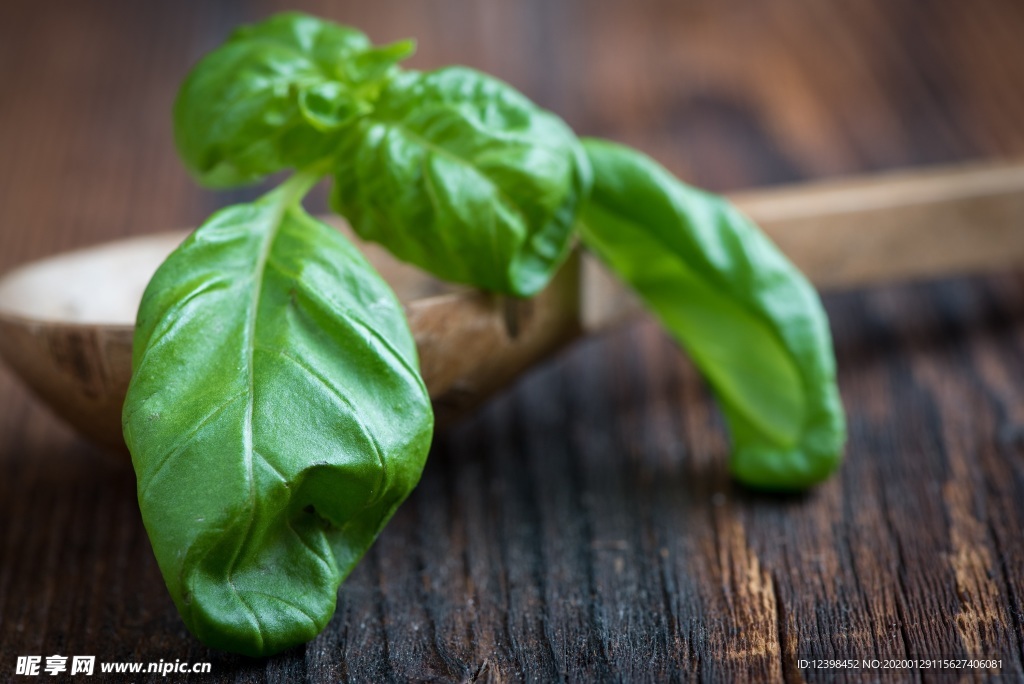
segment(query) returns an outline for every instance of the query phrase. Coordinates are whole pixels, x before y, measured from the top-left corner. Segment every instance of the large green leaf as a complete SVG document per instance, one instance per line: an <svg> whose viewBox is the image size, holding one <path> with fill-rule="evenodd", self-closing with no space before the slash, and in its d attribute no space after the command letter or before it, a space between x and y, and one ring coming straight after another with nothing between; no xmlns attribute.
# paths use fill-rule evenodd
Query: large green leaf
<svg viewBox="0 0 1024 684"><path fill-rule="evenodd" d="M587 169L576 138L560 119L542 110L506 84L468 68L454 67L427 73L405 72L393 78L382 92L372 112L351 129L337 159L332 205L349 220L361 237L381 243L394 254L445 279L527 297L541 289L567 254L575 213L588 184Z"/></svg>
<svg viewBox="0 0 1024 684"><path fill-rule="evenodd" d="M717 394L733 436L732 471L747 484L775 489L802 488L825 478L839 463L845 438L845 420L835 380L835 365L827 319L814 289L765 236L727 201L684 185L651 159L628 148L590 139L583 143L595 174L591 198L581 217L583 240L635 291L688 351Z"/></svg>
<svg viewBox="0 0 1024 684"><path fill-rule="evenodd" d="M174 108L175 138L184 161L203 183L215 186L230 186L248 183L285 168L305 168L334 154L339 131L369 110L383 83L395 70L393 65L413 51L410 41L375 49L363 32L295 12L278 14L263 22L238 29L224 44L203 58L193 69L182 87Z"/></svg>
<svg viewBox="0 0 1024 684"><path fill-rule="evenodd" d="M148 287L139 314L134 353L134 372L124 411L125 438L132 453L144 521L170 593L188 627L210 646L252 655L270 654L315 637L333 614L338 586L418 481L431 438L432 415L428 396L418 373L414 343L395 295L340 233L307 216L295 200L294 188L287 184L256 203L228 208L211 218L163 264Z"/></svg>

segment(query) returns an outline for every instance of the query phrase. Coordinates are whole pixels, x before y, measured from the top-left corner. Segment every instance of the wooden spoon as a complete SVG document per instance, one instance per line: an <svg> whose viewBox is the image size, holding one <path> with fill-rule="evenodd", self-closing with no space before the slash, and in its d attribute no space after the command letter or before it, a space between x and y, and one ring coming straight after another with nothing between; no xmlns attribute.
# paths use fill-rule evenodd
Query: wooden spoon
<svg viewBox="0 0 1024 684"><path fill-rule="evenodd" d="M743 194L732 197L819 287L845 287L912 277L930 277L1010 266L1024 260L1024 165L1003 164L878 176L850 181L808 184ZM130 375L133 325L138 303L151 274L187 233L148 235L60 255L17 268L0 281L0 354L29 387L77 430L99 443L123 449L120 414ZM395 290L404 305L419 350L422 373L442 424L477 404L525 370L584 333L610 326L640 310L635 300L588 257L575 253L544 292L527 301L446 285L391 257L381 247L355 241Z"/></svg>

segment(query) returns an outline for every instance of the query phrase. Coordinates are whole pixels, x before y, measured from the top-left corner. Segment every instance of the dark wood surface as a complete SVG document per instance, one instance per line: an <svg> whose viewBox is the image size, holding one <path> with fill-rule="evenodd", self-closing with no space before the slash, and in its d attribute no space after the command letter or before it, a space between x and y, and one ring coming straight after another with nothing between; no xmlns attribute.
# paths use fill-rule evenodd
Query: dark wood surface
<svg viewBox="0 0 1024 684"><path fill-rule="evenodd" d="M723 424L694 368L654 324L646 321L576 345L529 375L462 425L438 436L421 484L341 590L336 617L316 641L273 658L256 661L209 651L185 632L166 593L139 518L132 471L72 434L26 393L6 369L0 371L0 680L12 679L17 655L92 654L102 661L212 661L213 674L191 681L507 681L970 680L981 673L878 671L857 674L800 669L800 658L1002 658L1005 681L1024 680L1024 272L894 286L827 296L851 432L846 463L836 477L801 497L752 494L729 482ZM292 5L361 26L378 42L416 35L418 68L461 62L495 73L567 119L580 133L610 137L643 148L690 181L718 190L943 162L1024 155L1024 3L1013 0L693 2L670 0L519 0L512 2L306 0ZM256 192L213 193L194 187L177 160L170 137L169 109L177 84L191 63L236 25L284 7L284 2L5 0L0 10L0 270L53 252L116 237L195 224L217 207Z"/></svg>

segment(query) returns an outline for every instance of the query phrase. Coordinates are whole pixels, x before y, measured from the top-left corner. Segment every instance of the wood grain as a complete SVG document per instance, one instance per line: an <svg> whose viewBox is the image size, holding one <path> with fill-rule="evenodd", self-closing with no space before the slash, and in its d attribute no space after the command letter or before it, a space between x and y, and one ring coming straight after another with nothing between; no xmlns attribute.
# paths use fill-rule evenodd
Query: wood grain
<svg viewBox="0 0 1024 684"><path fill-rule="evenodd" d="M214 674L194 681L899 681L985 680L985 672L826 672L799 667L803 658L1001 657L1005 682L1024 679L1024 274L1010 270L998 275L881 287L827 296L850 427L846 464L835 478L801 497L770 497L742 490L727 478L724 425L695 369L654 324L646 320L579 344L525 377L469 420L437 437L422 483L339 593L338 613L319 639L274 658L254 661L211 652L187 634L166 594L139 518L132 472L109 465L32 400L7 370L0 371L0 679L12 678L17 655L94 654L102 661L212 661ZM807 2L544 0L498 3L305 0L288 4L360 25L378 41L417 36L419 68L456 62L494 71L589 135L603 135L640 147L692 182L720 191L908 166L1024 156L1024 4L1010 0ZM16 0L0 4L0 270L46 254L121 236L195 224L217 206L255 195L256 189L217 194L194 188L175 156L169 133L169 105L185 69L237 24L286 6L282 1L200 3Z"/></svg>

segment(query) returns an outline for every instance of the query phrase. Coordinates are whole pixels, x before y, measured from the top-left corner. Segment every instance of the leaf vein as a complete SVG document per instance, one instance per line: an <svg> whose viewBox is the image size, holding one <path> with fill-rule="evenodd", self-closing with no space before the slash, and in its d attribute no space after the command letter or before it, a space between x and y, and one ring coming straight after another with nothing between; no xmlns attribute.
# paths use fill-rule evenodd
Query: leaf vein
<svg viewBox="0 0 1024 684"><path fill-rule="evenodd" d="M339 391L329 380L306 363L297 357L293 356L284 350L265 347L260 347L260 349L277 354L295 364L334 396L349 409L350 415L366 439L372 447L382 470L382 482L386 482L387 474L387 465L381 448L375 437L362 420L352 401ZM378 495L385 487L378 487Z"/></svg>
<svg viewBox="0 0 1024 684"><path fill-rule="evenodd" d="M246 395L245 390L240 390L212 410L202 419L166 453L154 470L148 477L143 491L139 495L139 499L144 498L149 489L168 463L185 451L189 443L200 431L203 427L230 405Z"/></svg>

